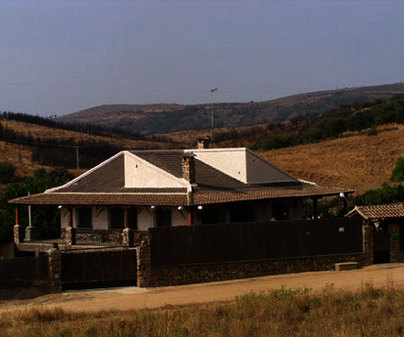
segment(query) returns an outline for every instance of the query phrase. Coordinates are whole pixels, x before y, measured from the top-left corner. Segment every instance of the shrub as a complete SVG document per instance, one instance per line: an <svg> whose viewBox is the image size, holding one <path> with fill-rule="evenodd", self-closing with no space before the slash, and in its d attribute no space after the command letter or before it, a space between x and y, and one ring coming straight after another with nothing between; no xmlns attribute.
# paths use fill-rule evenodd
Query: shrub
<svg viewBox="0 0 404 337"><path fill-rule="evenodd" d="M15 168L11 163L7 162L0 162L0 181L1 183L5 183L10 182L14 174L15 170Z"/></svg>
<svg viewBox="0 0 404 337"><path fill-rule="evenodd" d="M390 179L392 181L398 182L404 180L404 157L400 156L396 162L395 166L392 171L392 173Z"/></svg>

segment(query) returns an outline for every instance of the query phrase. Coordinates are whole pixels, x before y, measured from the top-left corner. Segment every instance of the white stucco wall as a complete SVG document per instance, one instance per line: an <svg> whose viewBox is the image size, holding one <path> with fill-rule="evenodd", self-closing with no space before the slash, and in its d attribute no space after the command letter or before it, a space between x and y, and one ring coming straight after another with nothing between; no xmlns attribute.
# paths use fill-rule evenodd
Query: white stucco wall
<svg viewBox="0 0 404 337"><path fill-rule="evenodd" d="M67 228L68 226L68 209L65 207L63 207L60 211L60 218L61 228Z"/></svg>
<svg viewBox="0 0 404 337"><path fill-rule="evenodd" d="M108 208L94 207L92 209L92 228L96 230L107 230L108 228Z"/></svg>
<svg viewBox="0 0 404 337"><path fill-rule="evenodd" d="M138 222L138 230L141 231L145 231L154 226L154 213L150 208L142 207L143 208L138 208L137 212Z"/></svg>
<svg viewBox="0 0 404 337"><path fill-rule="evenodd" d="M125 160L125 187L152 188L182 187L186 187L186 182L181 179L177 178L155 166L139 158L134 155L125 153L124 162Z"/></svg>
<svg viewBox="0 0 404 337"><path fill-rule="evenodd" d="M171 213L172 226L184 226L188 225L188 211L185 209L184 209L180 211L177 208L173 207Z"/></svg>

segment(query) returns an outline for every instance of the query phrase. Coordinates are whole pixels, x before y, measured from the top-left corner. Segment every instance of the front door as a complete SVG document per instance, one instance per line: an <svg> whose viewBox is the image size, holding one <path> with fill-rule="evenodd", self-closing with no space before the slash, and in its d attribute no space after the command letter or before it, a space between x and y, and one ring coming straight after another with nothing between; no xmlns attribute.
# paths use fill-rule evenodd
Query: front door
<svg viewBox="0 0 404 337"><path fill-rule="evenodd" d="M390 236L387 225L380 224L374 231L374 264L386 263L390 263Z"/></svg>

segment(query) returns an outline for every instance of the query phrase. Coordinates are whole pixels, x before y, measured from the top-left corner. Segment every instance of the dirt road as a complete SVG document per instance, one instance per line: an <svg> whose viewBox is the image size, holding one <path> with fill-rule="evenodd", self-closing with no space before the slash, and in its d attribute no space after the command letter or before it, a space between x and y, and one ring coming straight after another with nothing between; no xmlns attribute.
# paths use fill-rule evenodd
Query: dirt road
<svg viewBox="0 0 404 337"><path fill-rule="evenodd" d="M31 300L8 301L0 302L0 313L39 306L44 308L58 306L70 311L124 310L161 307L169 305L176 305L231 300L238 296L252 291L257 292L269 289L277 289L283 286L290 288L310 288L316 291L323 289L328 286L332 286L336 289L347 289L352 290L359 289L367 284L371 284L376 287L391 285L395 287L404 287L404 264L385 264L383 265L373 265L362 269L338 272L334 271L314 272L278 275L230 281L180 286L155 288L145 288L130 287L96 290L87 290L42 296Z"/></svg>

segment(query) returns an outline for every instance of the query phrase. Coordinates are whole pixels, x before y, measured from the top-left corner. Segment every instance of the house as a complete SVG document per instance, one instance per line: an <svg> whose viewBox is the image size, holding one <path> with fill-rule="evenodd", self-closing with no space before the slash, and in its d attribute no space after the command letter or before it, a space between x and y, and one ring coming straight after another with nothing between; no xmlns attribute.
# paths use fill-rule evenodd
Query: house
<svg viewBox="0 0 404 337"><path fill-rule="evenodd" d="M76 243L71 237L71 233L94 235L104 242L121 240L121 230L143 232L152 227L167 226L190 226L204 224L248 222L262 222L303 218L303 202L305 198L312 201L314 217L317 217L317 200L327 196L345 195L355 192L350 189L322 186L295 178L286 172L246 148L229 148L209 149L202 145L198 149L174 150L122 151L64 185L47 190L43 193L15 199L10 202L17 206L26 205L38 206L43 205L54 205L60 208L62 233L68 242ZM107 232L116 234L105 236Z"/></svg>
<svg viewBox="0 0 404 337"><path fill-rule="evenodd" d="M374 255L374 263L402 262L404 259L404 202L397 202L399 203L394 203L378 205L362 206L357 206L346 215L348 217L361 217L366 225L372 226L374 239L373 247Z"/></svg>

